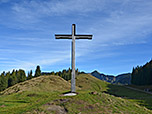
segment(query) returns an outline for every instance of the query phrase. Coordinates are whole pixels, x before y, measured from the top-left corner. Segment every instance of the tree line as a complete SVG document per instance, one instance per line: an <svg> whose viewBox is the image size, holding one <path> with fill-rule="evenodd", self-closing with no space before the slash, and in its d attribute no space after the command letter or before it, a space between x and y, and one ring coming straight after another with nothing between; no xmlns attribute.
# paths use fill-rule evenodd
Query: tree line
<svg viewBox="0 0 152 114"><path fill-rule="evenodd" d="M41 76L42 75L54 75L59 76L66 80L66 81L71 80L71 77L72 69L68 68L67 70L65 69L61 70L63 71L53 72L55 71L49 72L42 72ZM83 73L85 72L80 72L78 69L78 67L75 72L76 76Z"/></svg>
<svg viewBox="0 0 152 114"><path fill-rule="evenodd" d="M32 78L40 76L41 74L40 66L37 66L35 71L35 75L33 77L32 73L32 69L30 72L29 71L27 77L25 71L21 69L17 70L13 70L11 73L10 71L5 73L4 70L2 74L1 72L0 79L0 91L2 91L9 87L21 82L25 81L26 80L32 79Z"/></svg>
<svg viewBox="0 0 152 114"><path fill-rule="evenodd" d="M55 71L49 72L41 72L41 71L39 64L36 68L34 76L32 70L31 70L28 72L27 77L25 71L23 69L15 70L14 69L11 73L10 71L5 73L6 72L1 73L0 78L0 91L2 91L9 87L21 82L32 79L32 78L37 77L43 75L54 75L59 76L68 81L69 80L71 80L71 77L72 69L69 68L68 70L64 69L62 71L54 72ZM79 72L78 68L77 70L76 68L76 77L79 74L85 73L83 72Z"/></svg>
<svg viewBox="0 0 152 114"><path fill-rule="evenodd" d="M152 59L151 61L146 63L146 64L142 66L138 66L135 68L133 68L132 73L131 79L131 83L135 85L152 85Z"/></svg>

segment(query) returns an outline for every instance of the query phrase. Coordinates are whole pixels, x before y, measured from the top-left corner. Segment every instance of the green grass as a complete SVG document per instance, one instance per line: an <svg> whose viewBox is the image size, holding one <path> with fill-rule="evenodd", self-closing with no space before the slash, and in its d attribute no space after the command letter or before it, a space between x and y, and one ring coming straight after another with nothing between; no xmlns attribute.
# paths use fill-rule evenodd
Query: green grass
<svg viewBox="0 0 152 114"><path fill-rule="evenodd" d="M112 84L108 85L109 88L106 92L106 93L119 97L123 98L136 103L141 106L143 106L147 108L148 109L152 110L152 95L150 94L145 93L141 92L126 88L123 86L113 85Z"/></svg>
<svg viewBox="0 0 152 114"><path fill-rule="evenodd" d="M152 112L152 99L151 95L146 94L131 90L126 88L122 86L112 85L106 82L100 80L90 75L86 74L82 74L78 76L77 76L76 80L77 90L78 95L70 97L64 96L62 96L62 94L69 91L70 89L70 83L57 76L43 76L18 84L15 85L2 92L1 91L0 102L0 114L19 114L23 113L28 114L35 114L39 113L48 114L53 113L53 114L62 112L70 114L77 114L81 112L81 114L99 114L97 113L106 114L114 113L117 114L151 114ZM95 92L95 94L91 94L91 92Z"/></svg>
<svg viewBox="0 0 152 114"><path fill-rule="evenodd" d="M142 90L149 89L150 92L152 92L152 85L148 85L140 86L133 85L129 85L129 87L137 88L138 89Z"/></svg>

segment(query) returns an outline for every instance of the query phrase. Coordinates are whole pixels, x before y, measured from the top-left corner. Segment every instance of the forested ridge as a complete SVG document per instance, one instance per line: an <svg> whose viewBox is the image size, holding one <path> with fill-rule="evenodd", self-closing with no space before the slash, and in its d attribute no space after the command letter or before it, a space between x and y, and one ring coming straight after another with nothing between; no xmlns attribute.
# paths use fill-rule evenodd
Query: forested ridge
<svg viewBox="0 0 152 114"><path fill-rule="evenodd" d="M133 68L131 79L131 83L135 85L152 85L152 59L151 61L146 63L146 64L142 66L138 66L135 68Z"/></svg>
<svg viewBox="0 0 152 114"><path fill-rule="evenodd" d="M71 80L71 74L72 70L69 68L68 70L64 69L62 71L54 72L55 71L49 72L41 72L41 70L39 64L36 68L34 76L32 70L29 71L27 75L27 77L25 71L23 69L15 70L14 69L11 73L10 71L8 72L3 71L3 73L1 73L0 78L0 91L2 91L9 87L21 82L31 79L35 77L37 77L43 75L54 75L59 76L68 81L69 80ZM77 68L76 70L76 75L80 74L81 73L85 73L83 72L79 72Z"/></svg>
<svg viewBox="0 0 152 114"><path fill-rule="evenodd" d="M68 68L70 69L65 70L67 69L63 69L62 71L54 72L55 71L49 72L42 72L41 75L56 75L61 77L67 81L72 79L71 78L72 69ZM84 73L85 72L79 72L78 69L78 67L75 72L76 74L76 75Z"/></svg>
<svg viewBox="0 0 152 114"><path fill-rule="evenodd" d="M32 78L35 77L42 75L41 74L40 66L37 66L34 77L32 74L32 70L29 72L28 73L27 77L26 74L24 70L22 69L16 70L14 69L11 73L10 71L6 72L4 70L2 74L1 72L0 79L0 91L2 91L11 86L15 85L16 84Z"/></svg>

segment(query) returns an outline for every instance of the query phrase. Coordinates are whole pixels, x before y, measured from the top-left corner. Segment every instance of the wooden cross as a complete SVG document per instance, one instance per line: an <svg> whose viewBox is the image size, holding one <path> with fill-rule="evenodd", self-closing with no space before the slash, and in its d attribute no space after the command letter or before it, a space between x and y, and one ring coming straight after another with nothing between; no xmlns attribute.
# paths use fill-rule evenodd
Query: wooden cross
<svg viewBox="0 0 152 114"><path fill-rule="evenodd" d="M92 35L76 35L75 24L72 24L72 34L68 35L62 34L55 34L55 38L58 39L72 39L72 69L71 84L71 92L74 93L76 92L75 85L76 84L75 81L75 39L87 39L91 40L92 39Z"/></svg>

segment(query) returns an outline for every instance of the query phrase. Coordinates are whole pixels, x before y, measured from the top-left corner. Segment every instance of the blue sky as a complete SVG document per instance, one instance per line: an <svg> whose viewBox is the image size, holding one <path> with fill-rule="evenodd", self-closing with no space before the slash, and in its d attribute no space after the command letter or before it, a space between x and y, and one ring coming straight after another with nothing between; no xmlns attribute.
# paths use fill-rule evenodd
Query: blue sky
<svg viewBox="0 0 152 114"><path fill-rule="evenodd" d="M138 65L142 65L151 60L152 56L152 0L0 0L0 72L5 71L10 71L13 69L17 69L21 68L27 71L31 69L34 71L36 66L40 65L42 71L58 71L67 68L71 66L71 40L56 40L54 36L56 33L60 33L71 34L71 25L76 23L76 29L78 34L93 34L93 40L76 40L76 68L78 68L82 71L90 72L96 69L100 72L107 74L112 74L116 75L121 73L130 72L132 71L132 68Z"/></svg>

